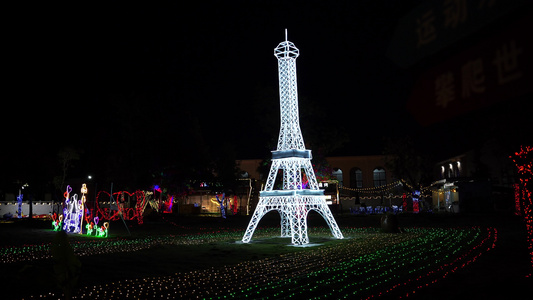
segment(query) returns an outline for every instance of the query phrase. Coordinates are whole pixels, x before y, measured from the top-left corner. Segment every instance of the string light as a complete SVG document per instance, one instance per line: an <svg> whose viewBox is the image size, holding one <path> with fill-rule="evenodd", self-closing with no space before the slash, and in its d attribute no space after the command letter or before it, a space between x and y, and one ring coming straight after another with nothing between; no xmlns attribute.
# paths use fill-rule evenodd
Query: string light
<svg viewBox="0 0 533 300"><path fill-rule="evenodd" d="M343 186L340 186L339 189L342 189L355 192L364 193L371 193L384 192L389 191L397 187L402 186L403 186L403 184L401 180L399 180L388 184L376 187L362 188L351 188Z"/></svg>
<svg viewBox="0 0 533 300"><path fill-rule="evenodd" d="M533 178L533 147L527 146L521 146L520 151L515 153L515 155L510 157L514 162L518 172L519 181L515 186L515 204L519 215L521 215L524 220L526 225L528 244L528 248L530 255L531 271L533 271L533 203L531 187L531 182ZM531 273L526 277L532 277L532 273Z"/></svg>
<svg viewBox="0 0 533 300"><path fill-rule="evenodd" d="M109 202L101 202L100 198L103 194L110 198L110 194L106 191L102 191L98 192L95 205L96 207L96 211L95 215L103 219L111 221L115 221L120 219L120 213L125 220L137 220L138 224L143 224L143 214L145 209L148 202L147 195L148 194L143 191L138 190L132 193L125 191L120 191L112 194L115 199L124 199L125 196L132 197L136 197L136 203L134 208L128 208L121 204L117 205L118 210L112 210L109 208L102 208L101 204L106 204ZM150 195L154 195L151 192Z"/></svg>
<svg viewBox="0 0 533 300"><path fill-rule="evenodd" d="M493 228L470 227L466 228L406 228L404 234L383 234L376 228L358 228L344 227L343 232L350 238L319 247L298 248L279 255L258 260L244 261L237 264L178 273L171 276L158 276L123 280L82 287L76 291L71 299L120 299L127 298L188 299L193 298L210 299L253 298L274 299L282 298L331 299L368 299L387 295L392 297L409 296L418 290L434 284L476 261L480 256L494 248L497 242L497 230ZM242 234L240 230L208 230L196 234L170 235L129 239L113 239L73 242L72 246L77 256L122 252L138 251L158 244L195 245L239 239ZM1 257L27 257L31 254L49 252L50 244L19 247L13 252L1 247ZM258 228L255 236L269 237L280 228ZM310 236L329 236L329 228L309 228ZM56 299L63 296L52 293L46 293L31 298Z"/></svg>

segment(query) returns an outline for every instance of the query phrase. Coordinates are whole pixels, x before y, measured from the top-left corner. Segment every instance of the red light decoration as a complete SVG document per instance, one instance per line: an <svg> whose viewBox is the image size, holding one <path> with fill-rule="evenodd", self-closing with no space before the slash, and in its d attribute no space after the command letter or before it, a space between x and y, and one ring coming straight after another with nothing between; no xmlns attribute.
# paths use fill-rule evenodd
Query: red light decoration
<svg viewBox="0 0 533 300"><path fill-rule="evenodd" d="M510 156L517 168L519 181L515 186L515 203L517 211L517 214L522 216L526 225L528 244L528 249L530 253L530 260L532 269L533 271L533 204L531 188L531 183L533 176L533 147L529 146L521 146L520 151L516 152L514 156ZM528 277L532 277L532 272L526 276Z"/></svg>
<svg viewBox="0 0 533 300"><path fill-rule="evenodd" d="M236 215L238 211L238 204L237 197L235 194L234 198L233 205L232 209L233 207L233 215Z"/></svg>
<svg viewBox="0 0 533 300"><path fill-rule="evenodd" d="M414 213L418 213L419 211L419 203L420 191L416 190L415 190L412 195L413 205L413 211Z"/></svg>
<svg viewBox="0 0 533 300"><path fill-rule="evenodd" d="M513 185L514 189L515 205L515 214L519 216L521 216L522 215L521 210L521 205L520 186L517 182Z"/></svg>
<svg viewBox="0 0 533 300"><path fill-rule="evenodd" d="M137 190L136 192L132 193L126 191L122 191L113 193L113 197L118 200L118 210L110 210L110 208L104 208L100 206L100 197L106 197L102 195L106 195L109 200L110 194L106 191L102 191L98 192L96 201L95 205L96 209L96 216L102 219L113 221L120 220L120 213L125 220L137 220L138 224L143 224L143 215L147 202L144 191ZM136 196L136 203L135 207L131 208L124 207L124 198L126 195L130 197Z"/></svg>
<svg viewBox="0 0 533 300"><path fill-rule="evenodd" d="M173 205L174 196L168 195L167 198L166 202L165 200L165 204L164 208L163 213L172 213L172 209Z"/></svg>

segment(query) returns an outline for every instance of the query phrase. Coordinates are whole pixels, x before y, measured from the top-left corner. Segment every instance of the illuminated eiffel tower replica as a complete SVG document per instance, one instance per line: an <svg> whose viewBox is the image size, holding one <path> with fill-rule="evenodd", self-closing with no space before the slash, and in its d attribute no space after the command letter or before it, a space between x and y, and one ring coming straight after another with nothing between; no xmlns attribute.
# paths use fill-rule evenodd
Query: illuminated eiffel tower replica
<svg viewBox="0 0 533 300"><path fill-rule="evenodd" d="M281 125L277 150L272 152L272 163L264 191L260 191L260 199L242 240L244 244L249 242L261 218L271 210L277 210L281 217L281 237L292 237L292 245L302 245L310 243L307 232L307 215L310 210L316 210L326 221L334 237L342 240L343 236L325 200L324 191L319 189L311 162L312 157L311 150L306 150L300 128L299 121L296 72L296 59L299 55L299 51L292 42L287 41L287 31L285 31L285 41L280 43L273 51L278 61ZM274 186L279 170L282 174L283 190L274 190ZM307 184L302 182L302 171L307 179Z"/></svg>

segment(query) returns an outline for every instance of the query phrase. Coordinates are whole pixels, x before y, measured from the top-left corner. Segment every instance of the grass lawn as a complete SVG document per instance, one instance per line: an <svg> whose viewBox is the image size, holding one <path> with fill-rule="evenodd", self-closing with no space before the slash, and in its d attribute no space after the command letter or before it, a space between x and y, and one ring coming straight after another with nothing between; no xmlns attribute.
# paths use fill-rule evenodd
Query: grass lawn
<svg viewBox="0 0 533 300"><path fill-rule="evenodd" d="M250 244L240 243L248 218L235 218L222 222L215 218L174 218L164 221L158 220L130 228L132 235L128 235L122 223L111 224L111 236L107 239L70 235L69 240L81 264L81 276L74 294L75 298L94 299L155 298L269 298L273 299L294 297L311 299L330 298L364 299L377 296L395 298L408 295L423 299L427 297L442 299L467 294L475 296L510 295L511 291L490 285L498 279L498 272L507 276L504 281L516 292L526 292L524 275L528 270L527 249L520 249L525 243L519 222L489 218L418 216L400 218L405 230L403 234L384 234L379 231L379 217L338 216L337 218L346 239L334 240L322 220L311 216L309 223L310 243L318 245L311 247L292 247L288 238L279 238L279 219L267 218L261 223ZM57 299L62 293L57 286L49 249L55 233L43 225L0 224L1 248L0 279L2 283L1 299L26 299L30 296ZM467 288L469 283L478 284L475 293ZM487 283L485 287L475 277ZM514 252L514 257L508 257L510 251Z"/></svg>

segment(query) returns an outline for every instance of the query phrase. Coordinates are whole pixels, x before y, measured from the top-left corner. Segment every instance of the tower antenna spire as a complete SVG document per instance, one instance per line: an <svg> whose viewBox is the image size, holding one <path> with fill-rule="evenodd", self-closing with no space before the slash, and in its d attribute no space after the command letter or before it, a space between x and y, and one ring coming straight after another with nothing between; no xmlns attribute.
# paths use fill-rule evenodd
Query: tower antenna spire
<svg viewBox="0 0 533 300"><path fill-rule="evenodd" d="M288 40L287 27L286 29L285 27L285 41L289 41Z"/></svg>

